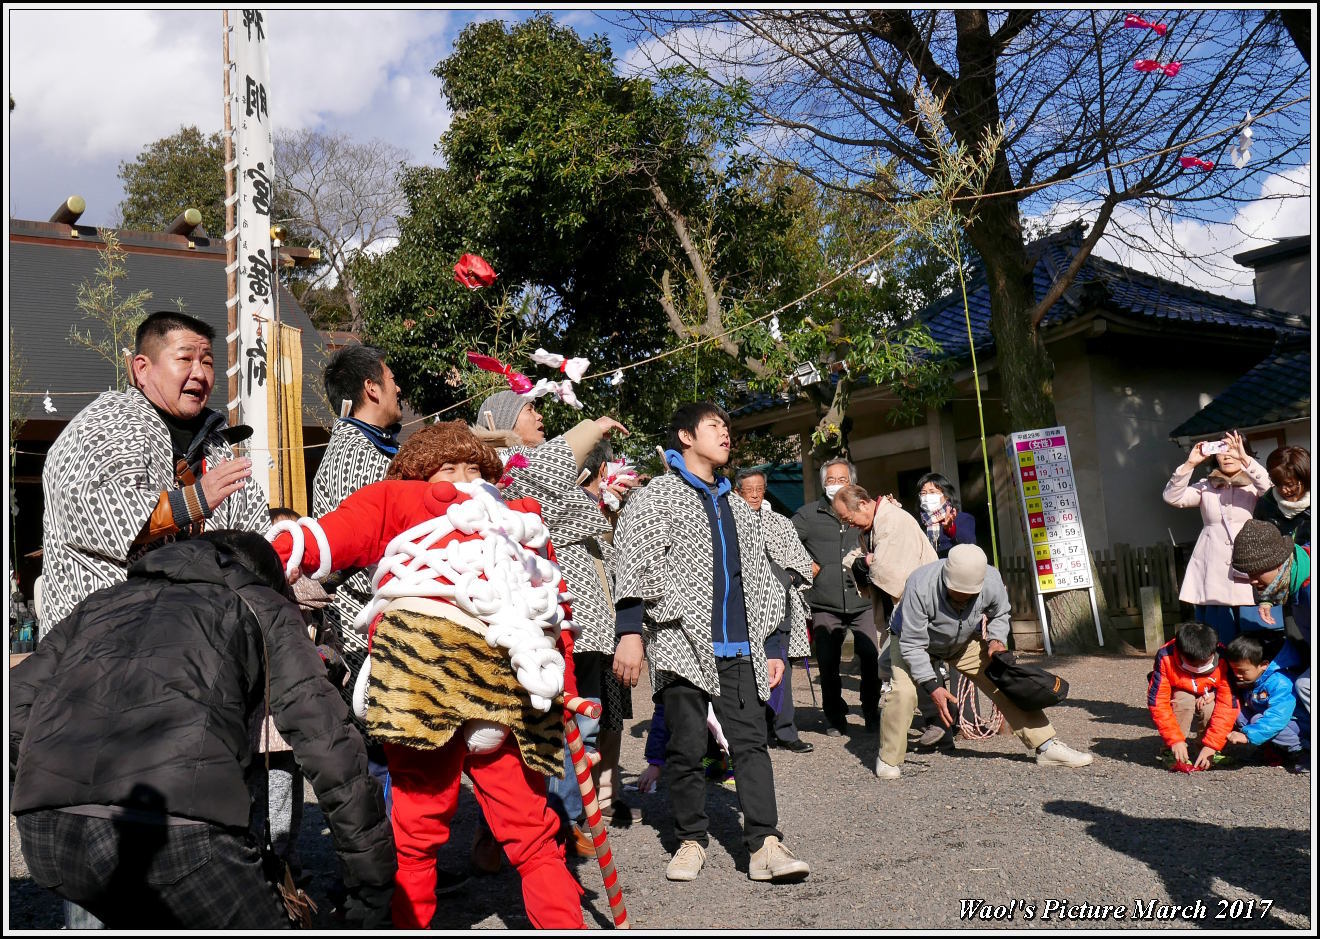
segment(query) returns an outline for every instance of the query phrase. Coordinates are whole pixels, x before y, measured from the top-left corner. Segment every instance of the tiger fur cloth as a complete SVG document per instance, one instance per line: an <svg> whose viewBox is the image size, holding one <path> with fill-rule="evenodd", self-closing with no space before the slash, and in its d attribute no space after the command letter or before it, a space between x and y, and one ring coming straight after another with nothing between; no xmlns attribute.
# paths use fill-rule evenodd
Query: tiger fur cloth
<svg viewBox="0 0 1320 939"><path fill-rule="evenodd" d="M469 617L448 604L419 598L405 598L390 605L377 624L372 642L366 723L371 739L425 750L442 749L467 720L492 720L511 729L525 766L538 773L563 777L562 695L545 714L531 705L529 696L510 667L507 650L487 643L483 632L461 623Z"/></svg>

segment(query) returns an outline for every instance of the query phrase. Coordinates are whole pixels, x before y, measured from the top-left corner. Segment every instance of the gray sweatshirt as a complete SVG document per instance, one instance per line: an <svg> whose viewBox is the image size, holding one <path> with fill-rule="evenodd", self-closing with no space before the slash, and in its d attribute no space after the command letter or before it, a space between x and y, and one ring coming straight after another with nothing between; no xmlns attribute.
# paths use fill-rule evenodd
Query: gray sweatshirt
<svg viewBox="0 0 1320 939"><path fill-rule="evenodd" d="M1007 644L1010 628L1010 602L1000 574L993 566L987 567L982 591L959 611L953 606L944 587L943 576L946 560L940 560L917 569L908 576L896 620L900 621L900 650L915 684L935 688L937 678L931 657L947 658L980 635L982 614L988 619L987 631L989 638Z"/></svg>

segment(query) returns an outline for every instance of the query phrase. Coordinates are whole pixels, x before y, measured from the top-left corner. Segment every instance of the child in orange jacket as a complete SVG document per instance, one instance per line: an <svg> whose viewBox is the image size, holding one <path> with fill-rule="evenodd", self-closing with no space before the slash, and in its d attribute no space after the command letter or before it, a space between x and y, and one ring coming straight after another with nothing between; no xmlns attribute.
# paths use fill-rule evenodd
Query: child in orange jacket
<svg viewBox="0 0 1320 939"><path fill-rule="evenodd" d="M1203 623L1185 622L1178 627L1175 638L1163 646L1156 655L1154 669L1149 677L1148 706L1157 729L1177 764L1192 765L1197 769L1208 769L1233 729L1238 709L1231 687L1228 666L1224 660L1216 629ZM1201 748L1194 762L1190 757L1187 740L1197 717L1201 726Z"/></svg>
<svg viewBox="0 0 1320 939"><path fill-rule="evenodd" d="M392 919L398 928L427 928L436 910L435 850L447 840L464 771L495 836L521 878L526 913L535 928L582 929L581 888L566 866L557 816L546 804L546 773L562 772L562 698L576 693L572 667L572 637L566 593L537 503L529 499L504 501L492 484L504 471L496 454L458 421L418 430L400 449L384 481L360 489L323 517L278 525L269 534L285 565L317 578L342 568L375 568L373 601L364 609L357 627L369 630L369 656L357 683L354 703L374 739L384 741L393 789L392 821L398 860Z"/></svg>

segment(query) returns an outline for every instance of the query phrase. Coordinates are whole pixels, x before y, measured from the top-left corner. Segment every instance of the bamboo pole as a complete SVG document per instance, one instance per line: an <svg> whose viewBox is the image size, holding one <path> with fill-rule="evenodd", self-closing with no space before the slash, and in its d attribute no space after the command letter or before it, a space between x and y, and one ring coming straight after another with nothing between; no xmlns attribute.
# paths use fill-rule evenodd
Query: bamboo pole
<svg viewBox="0 0 1320 939"><path fill-rule="evenodd" d="M225 236L227 280L227 331L226 335L227 399L227 414L229 426L234 426L241 422L241 412L238 404L241 368L236 369L239 351L237 334L239 321L238 302L238 276L235 264L237 247L236 238L228 237L235 227L235 206L233 200L235 182L231 165L234 161L234 151L231 106L231 63L229 45L229 12L226 8L222 11L224 119L223 141L225 188Z"/></svg>

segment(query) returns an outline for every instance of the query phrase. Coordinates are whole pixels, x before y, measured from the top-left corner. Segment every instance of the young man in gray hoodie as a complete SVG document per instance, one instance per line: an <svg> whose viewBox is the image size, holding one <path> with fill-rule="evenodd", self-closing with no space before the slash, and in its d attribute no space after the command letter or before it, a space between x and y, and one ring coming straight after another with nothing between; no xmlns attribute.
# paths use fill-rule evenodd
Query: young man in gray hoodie
<svg viewBox="0 0 1320 939"><path fill-rule="evenodd" d="M1056 739L1056 732L1042 710L1024 711L1002 694L985 673L992 657L1007 651L1011 606L1000 572L988 565L985 553L974 544L956 545L945 559L920 567L910 574L889 629L898 637L890 646L894 689L881 724L881 745L875 772L880 779L897 779L901 773L918 685L929 693L947 727L957 719L957 701L938 681L933 661L940 658L969 678L996 705L1019 740L1035 753L1037 765L1079 767L1091 764L1092 754L1076 752Z"/></svg>

